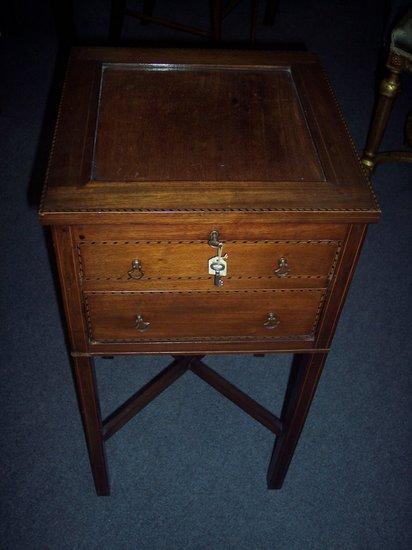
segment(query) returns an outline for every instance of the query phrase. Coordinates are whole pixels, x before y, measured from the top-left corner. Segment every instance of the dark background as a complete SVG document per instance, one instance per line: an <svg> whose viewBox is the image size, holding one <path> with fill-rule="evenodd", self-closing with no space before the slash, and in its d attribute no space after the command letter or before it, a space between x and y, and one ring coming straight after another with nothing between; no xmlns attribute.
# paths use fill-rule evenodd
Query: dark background
<svg viewBox="0 0 412 550"><path fill-rule="evenodd" d="M384 213L379 224L371 227L319 388L283 489L267 492L265 475L273 441L271 434L188 372L106 445L112 484L111 498L96 498L74 392L48 252L47 236L37 222L36 208L64 64L65 44L59 41L49 2L20 1L2 4L0 177L1 181L1 415L1 522L0 545L2 549L42 548L287 549L360 548L406 549L411 547L411 333L411 165L389 164L379 167L372 179ZM274 26L262 25L264 5L261 1L255 48L305 48L321 55L359 150L363 148L372 108L378 64L389 24L406 2L346 0L281 0ZM240 358L234 357L208 357L208 363L275 412L279 413L291 357ZM104 414L114 408L167 364L168 358L97 359L97 373ZM74 1L74 23L78 44L107 44L110 1ZM207 40L126 18L122 40L136 45L162 43L207 47ZM157 14L193 25L209 26L208 1L158 1ZM223 46L248 46L249 2L244 0L223 23ZM412 77L404 75L404 92L397 102L384 141L385 149L401 146L404 117L411 105Z"/></svg>

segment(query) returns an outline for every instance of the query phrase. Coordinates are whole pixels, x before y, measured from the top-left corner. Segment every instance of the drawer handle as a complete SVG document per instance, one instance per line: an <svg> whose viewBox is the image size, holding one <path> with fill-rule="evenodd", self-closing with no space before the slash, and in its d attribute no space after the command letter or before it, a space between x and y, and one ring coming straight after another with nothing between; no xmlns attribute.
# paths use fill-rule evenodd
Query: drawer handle
<svg viewBox="0 0 412 550"><path fill-rule="evenodd" d="M268 329L272 329L276 328L279 324L280 323L279 319L276 315L275 313L271 312L269 313L268 314L267 319L264 324L264 326Z"/></svg>
<svg viewBox="0 0 412 550"><path fill-rule="evenodd" d="M277 277L282 278L288 276L291 272L287 259L283 257L281 257L278 261L278 268L274 270L274 272Z"/></svg>
<svg viewBox="0 0 412 550"><path fill-rule="evenodd" d="M138 280L142 278L144 274L141 263L139 259L134 259L131 264L131 268L128 272L129 278L133 279Z"/></svg>
<svg viewBox="0 0 412 550"><path fill-rule="evenodd" d="M149 328L150 324L150 322L144 320L141 314L138 313L136 316L135 327L139 332L143 332L145 331Z"/></svg>

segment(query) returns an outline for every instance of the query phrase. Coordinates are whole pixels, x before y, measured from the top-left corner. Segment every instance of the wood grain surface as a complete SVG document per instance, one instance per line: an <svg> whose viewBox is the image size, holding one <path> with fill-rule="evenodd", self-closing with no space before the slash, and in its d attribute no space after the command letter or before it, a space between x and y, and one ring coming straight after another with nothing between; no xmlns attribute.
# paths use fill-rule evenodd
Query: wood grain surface
<svg viewBox="0 0 412 550"><path fill-rule="evenodd" d="M292 212L302 221L309 212L319 221L350 219L359 222L377 221L379 211L325 74L313 55L304 53L284 54L257 51L253 53L169 50L84 49L73 52L67 73L40 214L43 223L66 223L70 219L80 223L112 223L119 218L125 222L137 221L141 213L175 212L270 213L272 219L284 219L285 213Z"/></svg>
<svg viewBox="0 0 412 550"><path fill-rule="evenodd" d="M208 271L208 260L216 255L216 251L205 242L143 241L107 241L91 244L79 245L79 249L82 269L82 277L89 282L96 281L105 282L110 286L111 282L120 281L137 285L144 283L149 279L160 288L168 284L166 280L210 278ZM293 241L233 242L229 241L224 244L223 253L227 255L228 274L233 282L249 279L251 285L256 284L252 279L272 278L273 284L286 285L292 280L299 278L320 278L325 281L332 268L339 245L338 241ZM279 278L275 273L282 258L287 262L289 273L286 277ZM136 259L140 261L142 277L138 282L133 279L132 263Z"/></svg>
<svg viewBox="0 0 412 550"><path fill-rule="evenodd" d="M268 70L205 69L167 70L136 66L109 65L102 73L92 179L96 181L167 181L176 186L182 181L204 182L237 181L324 181L324 176L288 69L275 68Z"/></svg>
<svg viewBox="0 0 412 550"><path fill-rule="evenodd" d="M227 338L273 338L312 335L323 291L319 289L306 290L221 292L217 293L200 292L186 293L86 293L87 307L90 323L90 338L95 341L109 341L124 340L135 341L171 339L192 339L201 338L221 340ZM264 326L270 312L275 313L279 320L279 325L271 330ZM136 328L136 317L139 313L150 325L143 333Z"/></svg>

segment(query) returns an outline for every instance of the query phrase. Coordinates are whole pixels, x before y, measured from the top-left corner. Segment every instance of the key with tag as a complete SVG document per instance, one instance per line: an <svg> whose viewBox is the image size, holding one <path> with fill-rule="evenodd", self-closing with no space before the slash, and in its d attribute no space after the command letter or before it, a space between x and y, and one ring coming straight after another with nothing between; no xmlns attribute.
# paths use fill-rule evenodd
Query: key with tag
<svg viewBox="0 0 412 550"><path fill-rule="evenodd" d="M224 281L220 278L227 275L227 261L228 255L226 254L222 257L223 243L219 243L218 251L218 255L209 259L208 264L208 270L209 274L214 275L214 284L217 286L222 286Z"/></svg>

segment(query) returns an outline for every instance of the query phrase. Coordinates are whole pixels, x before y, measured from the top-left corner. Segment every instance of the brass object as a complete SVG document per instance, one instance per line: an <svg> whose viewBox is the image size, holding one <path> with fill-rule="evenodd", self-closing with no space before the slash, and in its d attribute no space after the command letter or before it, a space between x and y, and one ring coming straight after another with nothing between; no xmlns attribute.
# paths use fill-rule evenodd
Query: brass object
<svg viewBox="0 0 412 550"><path fill-rule="evenodd" d="M283 257L281 257L278 261L278 268L274 270L274 272L277 277L282 278L288 276L291 272L287 259Z"/></svg>
<svg viewBox="0 0 412 550"><path fill-rule="evenodd" d="M219 239L220 235L218 230L212 230L210 234L209 235L208 244L210 247L218 249L223 246L223 242L222 244Z"/></svg>
<svg viewBox="0 0 412 550"><path fill-rule="evenodd" d="M141 263L139 259L134 259L131 264L131 268L128 272L129 278L131 278L137 280L142 278L144 274Z"/></svg>
<svg viewBox="0 0 412 550"><path fill-rule="evenodd" d="M383 79L380 84L379 90L380 94L384 96L389 98L393 98L399 95L401 90L400 91L399 73L392 72L388 77Z"/></svg>
<svg viewBox="0 0 412 550"><path fill-rule="evenodd" d="M271 312L269 312L267 318L266 322L265 320L264 326L268 329L273 329L277 327L278 326L280 322L278 318L275 313Z"/></svg>
<svg viewBox="0 0 412 550"><path fill-rule="evenodd" d="M376 163L372 160L366 157L363 157L361 161L364 166L368 172L369 172L373 171L375 164Z"/></svg>
<svg viewBox="0 0 412 550"><path fill-rule="evenodd" d="M141 314L138 313L136 316L135 324L135 328L140 332L144 332L145 331L149 328L150 324L150 322L144 320Z"/></svg>

